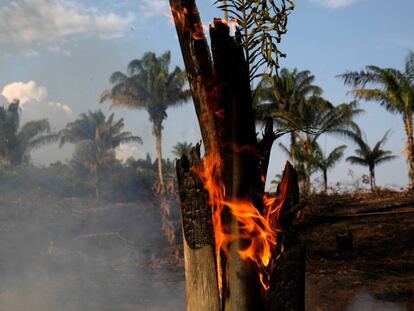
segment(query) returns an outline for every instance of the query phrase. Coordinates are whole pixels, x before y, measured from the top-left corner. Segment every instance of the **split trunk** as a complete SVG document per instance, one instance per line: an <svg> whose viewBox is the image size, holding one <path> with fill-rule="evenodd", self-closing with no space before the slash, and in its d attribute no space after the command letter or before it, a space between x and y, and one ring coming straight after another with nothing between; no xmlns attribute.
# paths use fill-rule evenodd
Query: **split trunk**
<svg viewBox="0 0 414 311"><path fill-rule="evenodd" d="M227 197L231 200L249 200L262 214L264 189L271 147L276 137L273 131L273 123L271 119L267 120L263 139L258 143L255 124L248 68L241 45L229 33L229 27L221 19L216 19L210 28L211 54L194 0L170 0L170 3L202 136L206 156L213 155L219 156L223 163L220 176L224 183ZM223 310L227 311L270 310L269 303L263 294L256 265L250 260L242 260L238 253L245 245L241 239L230 243L229 256L222 256L221 273L223 281L221 291L219 290L217 273L218 269L215 258L214 237L210 206L208 200L208 195L193 168L201 165L199 146L177 162L177 174L179 185L184 242L187 310ZM287 165L284 176L285 185L281 191L286 195L288 190L295 195L286 200L282 227L287 229L291 220L292 208L298 197L298 191L296 174L291 166ZM232 235L238 235L240 229L237 221L228 210L224 210L222 219ZM285 233L281 233L280 240L285 240ZM302 310L297 308L277 310Z"/></svg>

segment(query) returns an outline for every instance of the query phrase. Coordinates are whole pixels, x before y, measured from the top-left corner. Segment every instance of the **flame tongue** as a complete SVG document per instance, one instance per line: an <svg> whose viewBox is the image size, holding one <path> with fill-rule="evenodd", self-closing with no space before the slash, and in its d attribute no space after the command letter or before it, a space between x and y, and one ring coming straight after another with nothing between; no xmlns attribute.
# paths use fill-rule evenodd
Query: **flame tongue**
<svg viewBox="0 0 414 311"><path fill-rule="evenodd" d="M264 215L262 215L250 200L230 198L226 195L226 189L221 176L223 165L222 160L218 153L213 152L205 157L203 162L203 166L196 170L204 185L209 194L209 202L212 208L213 223L215 238L215 246L218 275L219 288L222 289L223 282L222 277L221 253L229 257L229 244L236 239L243 240L243 245L247 246L239 251L239 255L242 260L250 260L255 263L258 269L259 279L265 291L269 289L270 276L268 271L268 267L272 258L272 251L277 244L277 233L280 229L277 224L279 213L284 201L274 197L265 196L263 199L264 209ZM231 232L228 224L223 221L223 214L227 209L239 225L239 229L237 233Z"/></svg>

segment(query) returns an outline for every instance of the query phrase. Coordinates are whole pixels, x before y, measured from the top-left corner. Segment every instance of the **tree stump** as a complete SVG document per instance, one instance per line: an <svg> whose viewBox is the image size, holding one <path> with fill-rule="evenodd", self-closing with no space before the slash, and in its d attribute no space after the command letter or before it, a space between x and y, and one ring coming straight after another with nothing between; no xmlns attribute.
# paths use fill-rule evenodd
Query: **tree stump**
<svg viewBox="0 0 414 311"><path fill-rule="evenodd" d="M259 142L257 138L248 66L243 53L243 48L230 34L228 24L220 19L215 19L210 28L211 54L194 0L169 0L185 65L205 149L205 158L214 157L220 159L218 176L222 181L225 188L225 198L231 202L243 201L251 202L260 214L264 214L264 190L271 148L276 137L273 131L273 121L270 117L266 122L263 139ZM214 247L214 226L212 226L212 208L202 182L194 173L194 168L201 165L199 145L187 156L183 156L177 163L177 168L184 240L187 310L223 310L228 311L271 310L259 278L258 265L251 260L242 260L239 254L240 250L245 249L248 242L241 239L234 239L229 244L227 256ZM298 196L297 176L292 166L288 163L285 169L284 178L279 188L278 203L281 207L280 222L272 224L287 231L293 218L294 205ZM231 236L241 236L240 222L225 205L221 217L221 221ZM288 240L284 231L277 235L281 242L276 249L272 250L275 259L284 249L281 244ZM223 282L218 286L218 279L217 275L221 275ZM215 259L216 255L221 259L220 267ZM278 260L274 260L272 268Z"/></svg>

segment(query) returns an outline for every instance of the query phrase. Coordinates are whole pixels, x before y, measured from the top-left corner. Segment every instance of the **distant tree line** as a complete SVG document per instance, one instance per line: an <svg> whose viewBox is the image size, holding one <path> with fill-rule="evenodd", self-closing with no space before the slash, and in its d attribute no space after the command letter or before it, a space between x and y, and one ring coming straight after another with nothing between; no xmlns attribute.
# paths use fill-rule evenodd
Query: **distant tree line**
<svg viewBox="0 0 414 311"><path fill-rule="evenodd" d="M122 143L142 144L142 138L124 130L124 121L115 119L114 113L106 117L101 111L90 111L81 115L59 132L51 133L49 123L46 119L20 124L19 100L14 101L5 107L0 107L0 165L3 184L6 180L24 185L34 180L41 186L63 194L76 196L93 195L98 199L132 200L142 196L151 197L157 193L163 195L173 186L175 173L173 160L163 158L161 145L163 125L169 107L185 103L191 94L186 87L185 72L178 67L170 71L170 52L165 53L159 56L148 51L142 58L131 61L127 68L127 73L115 72L110 77L111 88L102 93L100 102L110 101L114 107L122 106L146 111L152 124L157 156L153 161L148 154L146 159L129 159L123 162L115 158L115 150ZM370 66L359 72L347 72L338 76L346 85L350 85L355 98L352 102L335 105L324 98L322 88L315 84L315 76L308 71L281 69L275 76L263 76L253 91L258 128L269 118L274 118L276 134L289 134L289 145L279 143L279 147L290 159L298 171L302 192L309 195L313 190L311 177L319 171L323 179L322 192L328 192L328 173L343 157L347 145L343 144L329 151L321 147L320 138L326 135L339 136L356 146L355 155L345 158L349 163L368 167L371 189L376 189L375 167L397 157L383 147L390 135L389 130L374 146L370 146L355 119L364 112L358 105L358 100L375 101L391 112L402 116L407 141L405 150L409 167L410 188L414 188L414 143L413 132L414 90L414 55L411 51L406 59L404 72L395 69ZM73 157L65 162L57 162L45 167L35 167L30 160L30 151L50 143L57 143L61 146L69 143L74 145ZM186 142L179 142L171 151L177 157L188 152L192 145Z"/></svg>
<svg viewBox="0 0 414 311"><path fill-rule="evenodd" d="M154 195L154 185L158 179L158 161L152 160L149 154L143 159L130 158L123 162L117 159L115 149L122 143L133 143L142 144L142 139L129 132L123 131L124 123L123 119L116 120L113 113L107 117L100 110L81 114L75 121L68 123L64 129L58 132L51 133L47 119L29 122L20 126L20 113L19 104L16 100L5 107L0 107L0 152L0 191L25 191L33 189L41 189L50 191L60 196L70 196L89 197L94 195L98 199L103 199L113 201L128 201L142 199L152 200ZM30 160L30 151L50 143L57 143L61 146L70 143L74 145L74 151L71 159L65 162L58 161L47 166L34 166ZM163 159L161 163L164 171L169 178L173 180L175 171L172 159Z"/></svg>

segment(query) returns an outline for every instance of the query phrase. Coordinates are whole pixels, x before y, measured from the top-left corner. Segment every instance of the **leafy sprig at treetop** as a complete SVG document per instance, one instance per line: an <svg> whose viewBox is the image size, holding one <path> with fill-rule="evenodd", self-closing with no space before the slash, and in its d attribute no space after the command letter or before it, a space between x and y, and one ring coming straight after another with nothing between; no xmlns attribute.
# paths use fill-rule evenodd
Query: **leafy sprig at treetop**
<svg viewBox="0 0 414 311"><path fill-rule="evenodd" d="M266 68L267 73L271 76L276 73L279 67L279 57L287 56L279 50L277 44L279 44L283 35L287 33L287 28L288 16L294 8L295 4L293 0L216 0L217 6L230 16L231 21L236 22L236 39L243 45L246 59L249 65L249 71L251 80L261 75L259 69Z"/></svg>

